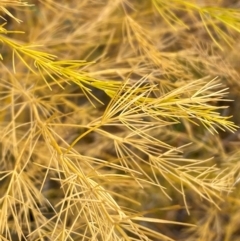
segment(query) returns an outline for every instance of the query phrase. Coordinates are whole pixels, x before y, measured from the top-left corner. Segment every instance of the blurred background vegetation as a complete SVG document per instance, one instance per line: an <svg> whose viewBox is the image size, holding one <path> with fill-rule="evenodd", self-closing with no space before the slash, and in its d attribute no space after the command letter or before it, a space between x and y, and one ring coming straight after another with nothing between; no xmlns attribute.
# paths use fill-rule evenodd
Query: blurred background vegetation
<svg viewBox="0 0 240 241"><path fill-rule="evenodd" d="M0 240L97 240L101 241L124 240L240 241L240 177L239 173L240 141L240 84L239 80L240 48L240 1L228 0L168 0L31 0L27 1L13 0L0 0L1 75L0 80Z"/></svg>

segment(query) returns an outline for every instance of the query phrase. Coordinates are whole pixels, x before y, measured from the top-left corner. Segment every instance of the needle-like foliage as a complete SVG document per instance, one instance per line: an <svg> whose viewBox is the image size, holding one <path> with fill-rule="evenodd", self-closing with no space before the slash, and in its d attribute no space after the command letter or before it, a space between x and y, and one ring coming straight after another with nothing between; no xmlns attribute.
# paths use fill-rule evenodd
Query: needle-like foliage
<svg viewBox="0 0 240 241"><path fill-rule="evenodd" d="M239 73L230 50L238 46L240 12L234 1L213 3L207 1L163 0L140 1L134 0L74 1L32 0L28 2L17 0L1 0L0 5L1 76L0 86L0 239L5 241L26 240L64 240L100 241L125 240L129 241L182 240L237 240L239 236L235 227L238 222L239 151L238 147L239 103L231 101L239 98ZM224 214L231 222L226 224Z"/></svg>

